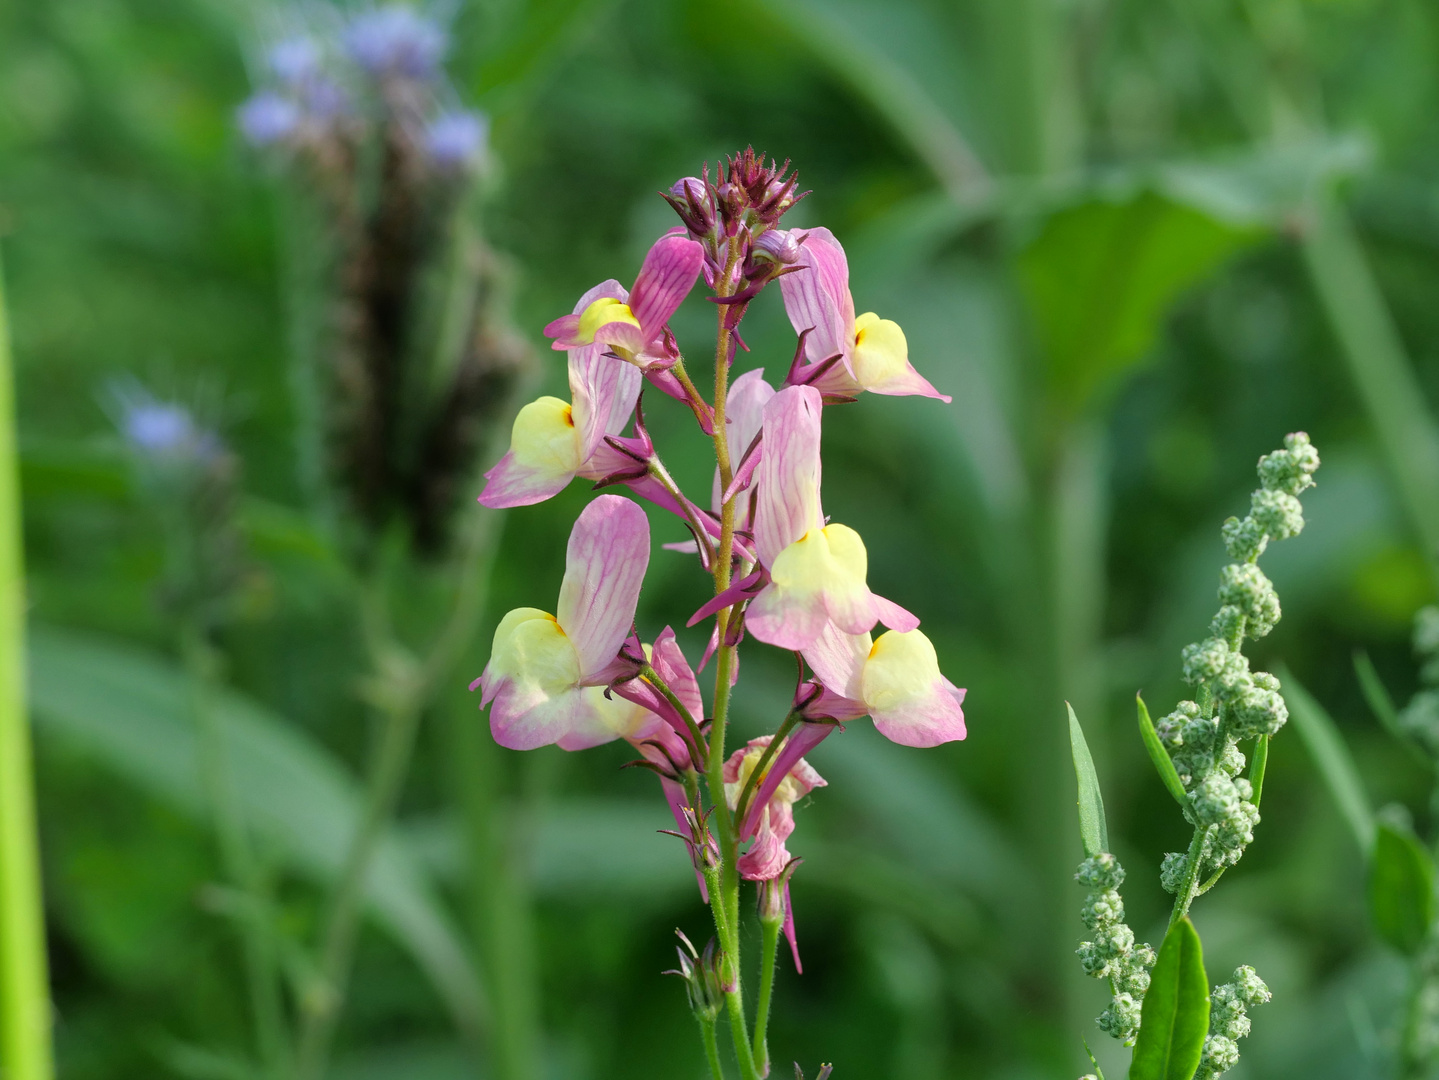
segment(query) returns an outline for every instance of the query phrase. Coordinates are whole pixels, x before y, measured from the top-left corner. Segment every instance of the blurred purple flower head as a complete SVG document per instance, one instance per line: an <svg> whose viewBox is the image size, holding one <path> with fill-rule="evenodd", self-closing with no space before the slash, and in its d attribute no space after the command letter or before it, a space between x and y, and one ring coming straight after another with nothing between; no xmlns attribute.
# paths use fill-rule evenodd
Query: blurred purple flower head
<svg viewBox="0 0 1439 1080"><path fill-rule="evenodd" d="M488 118L482 114L469 111L457 111L441 114L430 123L426 135L426 146L432 160L437 166L447 169L456 169L480 162L485 155L489 126Z"/></svg>
<svg viewBox="0 0 1439 1080"><path fill-rule="evenodd" d="M182 449L196 439L196 427L188 410L178 405L152 401L138 401L127 404L123 418L123 429L126 439L137 449L145 453L166 454Z"/></svg>
<svg viewBox="0 0 1439 1080"><path fill-rule="evenodd" d="M296 131L302 118L301 109L295 102L273 91L263 90L254 94L237 109L237 122L246 140L256 147L267 147L283 141Z"/></svg>
<svg viewBox="0 0 1439 1080"><path fill-rule="evenodd" d="M292 88L302 86L320 74L321 50L313 40L307 37L294 37L280 41L269 50L267 57L268 68L283 85Z"/></svg>
<svg viewBox="0 0 1439 1080"><path fill-rule="evenodd" d="M447 35L438 23L407 6L393 5L370 10L356 16L345 31L344 44L351 58L373 76L398 75L416 79L426 79L434 74L448 47Z"/></svg>

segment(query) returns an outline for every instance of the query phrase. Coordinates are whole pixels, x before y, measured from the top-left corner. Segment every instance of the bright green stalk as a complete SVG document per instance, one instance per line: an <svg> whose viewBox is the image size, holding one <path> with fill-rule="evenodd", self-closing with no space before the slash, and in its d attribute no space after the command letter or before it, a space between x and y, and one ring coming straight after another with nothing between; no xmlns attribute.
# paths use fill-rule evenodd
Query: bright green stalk
<svg viewBox="0 0 1439 1080"><path fill-rule="evenodd" d="M14 389L3 279L0 272L0 1073L8 1080L48 1080L52 1076L51 1019L32 771L32 757L24 688L24 630L25 608L20 497L16 442Z"/></svg>
<svg viewBox="0 0 1439 1080"><path fill-rule="evenodd" d="M761 917L762 940L760 961L761 965L753 1047L753 1052L758 1072L762 1075L768 1075L770 1068L767 1040L767 1031L779 940L784 921L782 916L778 918Z"/></svg>
<svg viewBox="0 0 1439 1080"><path fill-rule="evenodd" d="M725 1080L723 1069L719 1057L716 1036L716 1021L712 1018L700 1017L699 1022L708 1065L710 1070L711 1080Z"/></svg>

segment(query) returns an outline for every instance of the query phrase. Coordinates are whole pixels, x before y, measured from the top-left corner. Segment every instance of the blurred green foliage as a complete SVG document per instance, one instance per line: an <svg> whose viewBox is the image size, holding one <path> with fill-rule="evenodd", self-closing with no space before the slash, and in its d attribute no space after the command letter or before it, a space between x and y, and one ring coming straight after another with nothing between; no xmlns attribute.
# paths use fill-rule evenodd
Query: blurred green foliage
<svg viewBox="0 0 1439 1080"><path fill-rule="evenodd" d="M1304 535L1271 555L1286 618L1254 658L1264 668L1282 658L1336 717L1375 802L1407 802L1426 823L1428 777L1370 719L1347 658L1361 644L1398 700L1415 686L1408 619L1435 594L1425 557L1300 252L1308 198L1337 179L1432 414L1439 399L1439 134L1439 15L1416 0L1262 0L1048 5L1037 0L744 0L728 6L657 0L487 0L456 9L453 72L464 96L493 111L498 171L487 209L491 240L520 267L519 323L530 337L598 279L628 279L670 213L653 191L746 143L795 161L813 194L791 216L833 228L849 249L857 303L904 326L915 363L955 404L874 399L826 414L826 508L866 536L875 589L921 612L948 674L968 690L969 741L926 753L891 746L859 722L813 756L830 785L801 810L795 900L806 974L781 970L771 1045L778 1061L839 1062L838 1077L1025 1077L1076 1075L1101 990L1075 983L1077 844L1062 699L1076 699L1104 783L1111 844L1131 872L1131 922L1158 941L1168 902L1153 883L1160 853L1185 841L1130 720L1134 690L1162 711L1181 695L1177 650L1204 628L1222 559L1217 525L1244 504L1256 458L1292 429L1308 430L1326 458ZM299 739L324 781L259 776L246 792L274 817L262 843L287 934L305 941L317 917L334 815L363 766L368 723L353 683L357 644L341 566L311 528L295 463L281 215L267 171L240 143L231 120L265 23L262 9L203 0L70 0L0 8L0 197L19 381L31 603L35 635L41 814L61 1074L80 1080L141 1075L234 1076L248 1036L239 951L207 828L195 813L165 697L175 638L151 591L164 557L101 404L107 381L125 374L200 410L244 460L242 523L255 569L247 615L223 636L236 719L259 743ZM665 807L614 745L580 754L495 752L486 785L531 892L547 1077L699 1076L703 1064L680 987L664 979L674 926L707 937L682 851L660 836ZM1366 929L1365 869L1297 736L1284 732L1270 749L1262 823L1246 863L1194 911L1213 973L1251 962L1273 989L1234 1077L1385 1077L1403 970ZM392 916L363 937L336 1078L473 1076L474 1067L431 959ZM443 723L427 723L384 873L436 925L461 924L463 866ZM490 615L555 594L569 521L588 496L578 484L553 502L509 514ZM787 699L788 659L748 644L737 704L741 737L770 729ZM639 620L652 631L699 606L704 583L681 558L656 551ZM651 407L654 436L682 483L702 492L710 475L685 410ZM751 363L779 376L793 345L777 296L763 296L745 325ZM713 311L692 300L674 321L682 346L701 354ZM479 716L460 683L433 713ZM135 713L104 668L142 697ZM544 391L564 384L553 360Z"/></svg>

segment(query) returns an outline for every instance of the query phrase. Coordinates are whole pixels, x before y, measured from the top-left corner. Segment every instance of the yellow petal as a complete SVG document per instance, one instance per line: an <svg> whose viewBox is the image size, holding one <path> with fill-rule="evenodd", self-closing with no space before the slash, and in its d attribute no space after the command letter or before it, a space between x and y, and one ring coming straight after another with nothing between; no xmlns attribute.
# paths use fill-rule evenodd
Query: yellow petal
<svg viewBox="0 0 1439 1080"><path fill-rule="evenodd" d="M856 379L865 387L879 386L903 374L908 364L907 342L902 329L893 321L881 319L873 312L860 315L855 321L855 349L852 362Z"/></svg>
<svg viewBox="0 0 1439 1080"><path fill-rule="evenodd" d="M651 715L647 709L626 699L615 693L606 699L603 686L585 687L583 692L588 702L595 711L604 727L619 737L634 737L649 723Z"/></svg>
<svg viewBox="0 0 1439 1080"><path fill-rule="evenodd" d="M577 338L581 344L589 344L593 342L597 330L604 325L616 322L623 322L639 328L640 324L628 305L613 297L602 297L592 302L581 314L577 331Z"/></svg>
<svg viewBox="0 0 1439 1080"><path fill-rule="evenodd" d="M926 695L941 676L935 650L927 637L918 629L908 632L888 631L874 642L861 676L861 695L866 705L875 712L885 712Z"/></svg>
<svg viewBox="0 0 1439 1080"><path fill-rule="evenodd" d="M580 459L580 435L574 423L571 405L555 397L545 396L525 406L516 417L512 430L511 450L517 463L529 469L551 473L573 473L582 463Z"/></svg>
<svg viewBox="0 0 1439 1080"><path fill-rule="evenodd" d="M576 685L580 676L579 655L552 615L538 609L522 608L510 611L500 623L495 634L489 668L490 676L514 681L523 700L541 700L555 697Z"/></svg>

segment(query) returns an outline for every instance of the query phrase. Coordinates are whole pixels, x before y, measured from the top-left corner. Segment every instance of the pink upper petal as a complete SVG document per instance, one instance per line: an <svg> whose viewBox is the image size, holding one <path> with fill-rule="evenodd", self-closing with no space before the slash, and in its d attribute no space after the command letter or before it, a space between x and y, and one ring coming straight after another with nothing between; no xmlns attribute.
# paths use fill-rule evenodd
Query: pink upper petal
<svg viewBox="0 0 1439 1080"><path fill-rule="evenodd" d="M941 676L927 695L896 709L871 714L877 731L894 742L911 747L930 747L965 738L967 733L962 705L966 692Z"/></svg>
<svg viewBox="0 0 1439 1080"><path fill-rule="evenodd" d="M803 656L823 686L830 691L845 698L860 700L860 679L871 642L866 634L854 635L844 633L830 623L810 646L804 649Z"/></svg>
<svg viewBox="0 0 1439 1080"><path fill-rule="evenodd" d="M666 626L656 639L652 647L651 665L698 723L702 723L704 718L704 705L696 676L678 644L675 633L671 627Z"/></svg>
<svg viewBox="0 0 1439 1080"><path fill-rule="evenodd" d="M606 354L609 347L600 342L569 349L568 359L569 380L574 406L574 418L581 437L581 452L588 459L607 435L618 435L626 424L638 397L642 376L632 366ZM623 287L612 278L585 292L576 306L576 316L597 299L611 298L623 301L627 295Z"/></svg>
<svg viewBox="0 0 1439 1080"><path fill-rule="evenodd" d="M853 350L855 311L849 287L847 262L843 248L827 228L816 228L792 234L798 239L803 236L798 264L806 269L782 276L780 284L786 311L797 334L811 328L806 344L806 357L812 361L819 361L838 354L844 356L846 365Z"/></svg>
<svg viewBox="0 0 1439 1080"><path fill-rule="evenodd" d="M645 344L654 341L694 285L704 260L702 244L687 238L682 230L662 236L649 250L631 292L630 307L642 330Z"/></svg>
<svg viewBox="0 0 1439 1080"><path fill-rule="evenodd" d="M732 462L739 463L761 428L764 409L777 391L763 379L763 368L758 368L744 373L734 380L729 389L726 402L727 437ZM716 469L713 490L712 507L716 513L721 513L721 483L718 469Z"/></svg>
<svg viewBox="0 0 1439 1080"><path fill-rule="evenodd" d="M764 456L756 470L755 481L757 491L754 527L757 553L762 564L770 567L781 552L811 529L824 526L819 491L821 470L820 453L822 398L813 387L793 386L780 391L763 407Z"/></svg>
<svg viewBox="0 0 1439 1080"><path fill-rule="evenodd" d="M650 532L647 518L640 507L618 495L599 495L578 517L569 540L566 567L555 618L579 654L582 682L608 666L631 629L650 551Z"/></svg>

